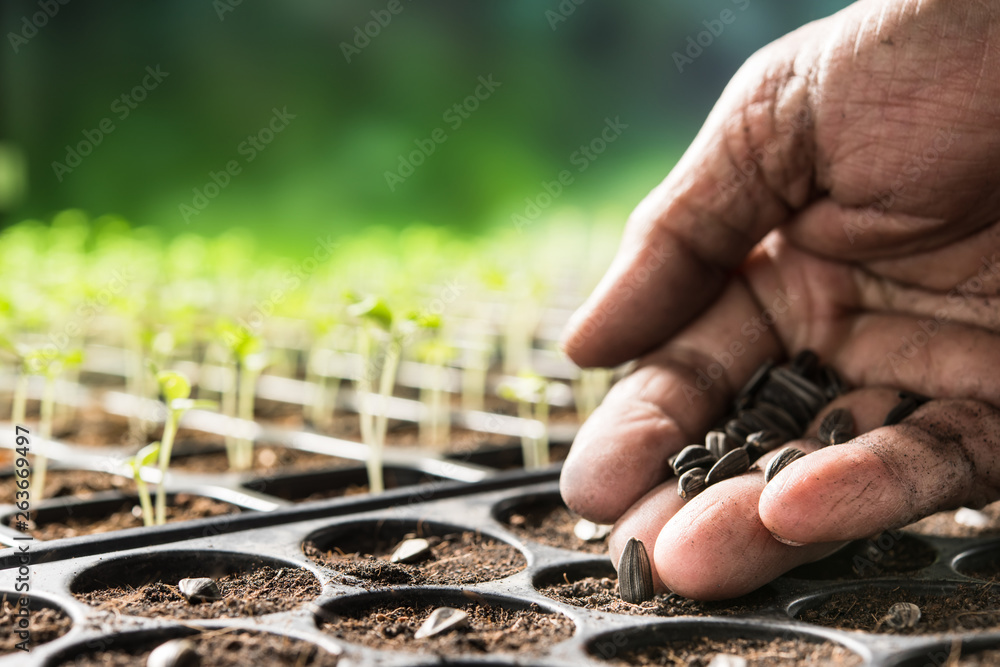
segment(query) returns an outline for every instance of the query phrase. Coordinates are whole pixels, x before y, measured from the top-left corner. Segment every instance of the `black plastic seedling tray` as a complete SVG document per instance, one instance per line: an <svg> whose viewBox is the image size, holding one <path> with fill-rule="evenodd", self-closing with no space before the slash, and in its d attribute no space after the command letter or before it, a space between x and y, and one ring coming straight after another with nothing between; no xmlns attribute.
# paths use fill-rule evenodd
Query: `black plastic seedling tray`
<svg viewBox="0 0 1000 667"><path fill-rule="evenodd" d="M1000 632L995 629L907 636L834 629L794 618L838 592L863 590L890 603L901 596L931 594L947 597L961 584L984 584L959 572L996 562L1000 541L892 535L927 553L926 564L906 574L860 579L841 559L780 579L728 609L725 603L699 607L677 600L683 616L656 615L673 603L630 608L628 613L596 611L550 598L540 591L546 584L612 573L606 555L554 547L529 539L508 524L510 516L534 507L558 506L557 468L531 473L503 473L477 483L439 482L394 490L378 496L363 495L307 503L258 512L41 543L29 541L31 597L34 611L43 606L59 607L73 620L65 635L34 648L29 655L19 652L0 659L0 665L71 665L78 656L144 645L150 647L172 638L226 627L295 638L338 656L340 665L534 664L543 665L619 664L644 646L699 642L705 637L738 646L737 640L783 641L775 664L824 664L809 651L831 645L842 647L841 655L865 665L943 665L958 640L962 654L1000 645ZM294 602L280 612L251 617L180 620L167 617L150 618L99 611L72 594L118 579L136 587L167 568L187 568L192 576L264 565L314 575L322 592ZM509 545L523 556L522 567L508 576L459 586L390 584L350 575L309 558L302 547L310 540L334 548L342 535L382 531L390 535L424 531L431 534L464 529ZM397 639L377 649L337 636L344 618L358 618L374 607L433 607L443 605L536 611L527 622L564 627L558 641L490 652L476 649L440 656L429 646ZM13 594L20 570L17 549L0 551L0 590ZM991 627L998 628L999 612Z"/></svg>

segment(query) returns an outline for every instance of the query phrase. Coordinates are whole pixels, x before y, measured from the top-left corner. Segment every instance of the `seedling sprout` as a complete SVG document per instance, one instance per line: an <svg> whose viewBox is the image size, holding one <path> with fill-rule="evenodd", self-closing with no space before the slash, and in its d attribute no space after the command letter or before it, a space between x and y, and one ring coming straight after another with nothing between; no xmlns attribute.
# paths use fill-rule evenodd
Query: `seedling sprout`
<svg viewBox="0 0 1000 667"><path fill-rule="evenodd" d="M142 510L144 525L151 526L156 524L153 506L148 487L141 474L142 468L154 465L158 458L160 450L160 442L157 441L143 448L132 457L128 459L127 464L131 471L136 484Z"/></svg>
<svg viewBox="0 0 1000 667"><path fill-rule="evenodd" d="M499 394L505 399L517 402L519 416L523 419L533 419L541 422L544 428L542 434L536 437L526 433L521 436L525 468L532 469L548 465L550 460L548 442L549 401L548 396L549 382L540 376L530 371L521 371L518 375L503 382L499 388Z"/></svg>

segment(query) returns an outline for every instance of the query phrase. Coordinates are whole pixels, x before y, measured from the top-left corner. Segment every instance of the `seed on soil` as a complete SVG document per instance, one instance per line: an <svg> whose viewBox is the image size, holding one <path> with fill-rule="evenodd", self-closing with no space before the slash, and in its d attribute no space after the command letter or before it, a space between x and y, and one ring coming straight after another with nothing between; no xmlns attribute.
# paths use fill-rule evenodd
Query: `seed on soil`
<svg viewBox="0 0 1000 667"><path fill-rule="evenodd" d="M705 441L705 446L717 460L740 445L734 441L723 431L714 430L707 433Z"/></svg>
<svg viewBox="0 0 1000 667"><path fill-rule="evenodd" d="M395 563L412 563L426 556L430 551L430 545L429 541L423 538L412 538L403 540L394 550L390 557L390 562Z"/></svg>
<svg viewBox="0 0 1000 667"><path fill-rule="evenodd" d="M739 656L719 653L721 654L716 654L708 664L708 667L747 667L747 660Z"/></svg>
<svg viewBox="0 0 1000 667"><path fill-rule="evenodd" d="M653 599L654 595L651 567L647 552L642 542L632 536L627 542L622 552L618 565L619 592L622 600L628 603L637 604Z"/></svg>
<svg viewBox="0 0 1000 667"><path fill-rule="evenodd" d="M421 639L435 636L458 628L467 624L469 616L465 611L450 607L441 607L434 610L415 633L414 638Z"/></svg>
<svg viewBox="0 0 1000 667"><path fill-rule="evenodd" d="M899 392L900 402L890 410L882 426L889 426L897 424L910 415L918 408L929 400L928 398L915 393L902 391L904 392Z"/></svg>
<svg viewBox="0 0 1000 667"><path fill-rule="evenodd" d="M791 463L806 455L803 451L794 447L786 447L779 452L769 463L765 471L765 483L770 482L777 474Z"/></svg>
<svg viewBox="0 0 1000 667"><path fill-rule="evenodd" d="M818 428L818 437L824 444L831 445L841 444L850 440L856 436L854 419L850 411L844 408L840 408L832 411L823 419Z"/></svg>
<svg viewBox="0 0 1000 667"><path fill-rule="evenodd" d="M915 604L907 602L898 602L890 607L886 615L883 620L889 627L897 630L916 627L921 617L921 609Z"/></svg>
<svg viewBox="0 0 1000 667"><path fill-rule="evenodd" d="M609 535L612 529L612 525L598 524L585 519L580 519L574 526L573 532L576 537L586 542L593 542L600 541Z"/></svg>
<svg viewBox="0 0 1000 667"><path fill-rule="evenodd" d="M991 525L992 521L989 515L984 512L966 507L961 507L955 513L953 518L956 523L969 528L980 529L985 528Z"/></svg>
<svg viewBox="0 0 1000 667"><path fill-rule="evenodd" d="M710 486L721 481L737 476L747 471L750 465L750 459L747 450L743 448L739 448L732 451L727 454L712 467L707 474L705 480L706 486Z"/></svg>
<svg viewBox="0 0 1000 667"><path fill-rule="evenodd" d="M691 469L698 467L709 468L715 463L716 459L708 449L699 445L690 445L681 450L674 459L672 464L674 472L678 476Z"/></svg>
<svg viewBox="0 0 1000 667"><path fill-rule="evenodd" d="M222 594L217 584L213 579L206 577L201 577L197 578L185 578L180 580L178 584L178 590L189 603L195 604L203 602L210 602L222 599Z"/></svg>
<svg viewBox="0 0 1000 667"><path fill-rule="evenodd" d="M192 642L184 639L176 639L167 642L154 649L149 655L146 661L146 667L200 667L201 659Z"/></svg>
<svg viewBox="0 0 1000 667"><path fill-rule="evenodd" d="M692 498L698 494L706 488L705 480L707 472L704 468L694 468L684 473L678 480L678 495L685 500Z"/></svg>

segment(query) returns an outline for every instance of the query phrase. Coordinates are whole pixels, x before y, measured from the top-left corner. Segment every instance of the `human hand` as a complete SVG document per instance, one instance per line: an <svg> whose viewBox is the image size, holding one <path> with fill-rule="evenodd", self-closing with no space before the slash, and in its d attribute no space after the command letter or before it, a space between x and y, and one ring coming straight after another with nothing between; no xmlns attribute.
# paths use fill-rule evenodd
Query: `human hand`
<svg viewBox="0 0 1000 667"><path fill-rule="evenodd" d="M736 74L680 163L631 215L618 255L598 288L573 318L563 339L564 350L581 366L613 366L638 356L636 370L619 382L582 428L562 471L561 491L569 507L592 521L616 524L609 545L614 563L628 538L637 537L648 547L655 584L692 598L713 599L740 596L799 564L820 558L845 540L861 538L959 505L978 506L1000 498L1000 259L1000 5L969 0L863 0L833 16L803 27L756 53ZM861 435L847 443L817 451L791 464L765 488L762 473L742 475L710 487L686 503L679 498L667 462L674 453L696 441L724 414L734 394L764 360L788 356L811 347L856 388L824 409L850 408ZM880 427L900 388L935 398L897 426Z"/></svg>

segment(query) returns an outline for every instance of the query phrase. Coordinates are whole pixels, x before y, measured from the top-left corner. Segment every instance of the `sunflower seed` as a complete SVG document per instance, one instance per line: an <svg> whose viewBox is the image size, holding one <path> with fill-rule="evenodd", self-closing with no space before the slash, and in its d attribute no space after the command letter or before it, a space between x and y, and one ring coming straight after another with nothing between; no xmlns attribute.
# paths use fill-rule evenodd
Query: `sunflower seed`
<svg viewBox="0 0 1000 667"><path fill-rule="evenodd" d="M783 385L797 396L810 410L814 414L826 404L827 400L823 390L811 381L785 368L775 368L771 374L772 380Z"/></svg>
<svg viewBox="0 0 1000 667"><path fill-rule="evenodd" d="M930 399L915 393L905 392L899 392L900 402L890 410L882 426L889 426L897 424L910 415L919 407Z"/></svg>
<svg viewBox="0 0 1000 667"><path fill-rule="evenodd" d="M855 425L853 417L849 409L839 408L832 411L823 419L818 428L818 437L825 445L838 445L855 438Z"/></svg>
<svg viewBox="0 0 1000 667"><path fill-rule="evenodd" d="M730 419L725 426L725 433L734 441L739 445L742 445L748 435L755 431L754 429L738 419Z"/></svg>
<svg viewBox="0 0 1000 667"><path fill-rule="evenodd" d="M790 365L792 371L805 378L809 378L814 377L818 367L819 359L816 353L808 348L801 351L791 360Z"/></svg>
<svg viewBox="0 0 1000 667"><path fill-rule="evenodd" d="M699 445L689 445L682 450L673 460L672 466L675 474L679 476L688 470L697 467L709 467L715 463L716 459L708 449Z"/></svg>
<svg viewBox="0 0 1000 667"><path fill-rule="evenodd" d="M802 434L802 429L795 418L787 411L779 406L762 401L757 404L755 411L760 419L767 422L764 430L770 430L776 433L784 436L788 439L793 439L798 437Z"/></svg>
<svg viewBox="0 0 1000 667"><path fill-rule="evenodd" d="M441 607L434 610L418 629L414 635L415 640L434 636L460 627L466 624L468 620L468 614L464 611L459 609L448 607Z"/></svg>
<svg viewBox="0 0 1000 667"><path fill-rule="evenodd" d="M701 492L706 487L705 480L707 472L704 468L700 468L691 469L682 474L678 481L678 495L685 500L692 498Z"/></svg>
<svg viewBox="0 0 1000 667"><path fill-rule="evenodd" d="M758 398L757 406L766 403L780 407L788 413L794 420L800 432L812 421L813 413L808 405L797 395L780 382L771 381L761 391Z"/></svg>
<svg viewBox="0 0 1000 667"><path fill-rule="evenodd" d="M896 630L916 627L921 617L921 610L917 605L907 602L900 602L891 606L883 619L886 625Z"/></svg>
<svg viewBox="0 0 1000 667"><path fill-rule="evenodd" d="M739 656L724 654L716 654L708 664L708 667L746 667L748 663L746 659Z"/></svg>
<svg viewBox="0 0 1000 667"><path fill-rule="evenodd" d="M771 370L774 366L773 360L768 360L758 367L758 368L738 394L736 401L737 409L744 409L752 405L757 394L762 387L766 384Z"/></svg>
<svg viewBox="0 0 1000 667"><path fill-rule="evenodd" d="M612 526L610 525L597 524L585 519L581 519L574 525L574 535L585 542L596 542L602 540L610 534Z"/></svg>
<svg viewBox="0 0 1000 667"><path fill-rule="evenodd" d="M768 464L765 471L765 483L770 482L777 474L791 463L806 455L803 451L794 447L786 447L779 452Z"/></svg>
<svg viewBox="0 0 1000 667"><path fill-rule="evenodd" d="M721 458L708 472L705 480L706 486L710 486L721 481L737 476L748 470L750 463L749 454L743 447L732 451Z"/></svg>
<svg viewBox="0 0 1000 667"><path fill-rule="evenodd" d="M199 667L201 663L200 657L191 641L184 639L175 639L160 645L150 653L146 661L146 667Z"/></svg>
<svg viewBox="0 0 1000 667"><path fill-rule="evenodd" d="M633 537L627 541L620 557L618 565L618 575L621 600L633 604L639 604L653 598L654 594L650 562L645 547L641 541Z"/></svg>
<svg viewBox="0 0 1000 667"><path fill-rule="evenodd" d="M187 578L181 579L178 583L178 589L182 596L190 603L210 602L222 599L222 594L217 584L213 579L205 577L198 578Z"/></svg>
<svg viewBox="0 0 1000 667"><path fill-rule="evenodd" d="M427 555L430 550L430 545L427 539L421 538L412 538L404 540L397 545L390 557L390 562L395 563L411 563Z"/></svg>
<svg viewBox="0 0 1000 667"><path fill-rule="evenodd" d="M740 445L734 441L723 431L718 430L708 431L706 438L706 447L716 459L720 458L730 451L738 447Z"/></svg>
<svg viewBox="0 0 1000 667"><path fill-rule="evenodd" d="M782 444L782 439L778 434L765 430L752 433L747 439L747 444L751 444L760 448L765 452L772 451Z"/></svg>
<svg viewBox="0 0 1000 667"><path fill-rule="evenodd" d="M824 366L820 374L820 378L824 393L828 399L832 400L841 395L845 394L849 391L849 387L836 371L832 367Z"/></svg>

